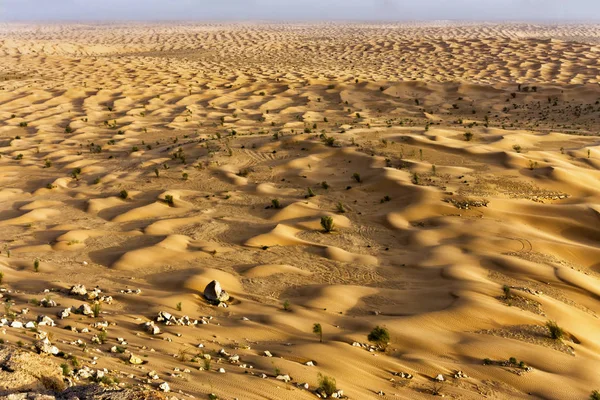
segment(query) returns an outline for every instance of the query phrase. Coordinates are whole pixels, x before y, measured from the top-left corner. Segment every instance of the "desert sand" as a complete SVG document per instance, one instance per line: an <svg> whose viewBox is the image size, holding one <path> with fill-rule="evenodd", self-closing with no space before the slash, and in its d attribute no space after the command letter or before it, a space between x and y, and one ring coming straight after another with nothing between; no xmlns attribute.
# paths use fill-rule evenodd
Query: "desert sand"
<svg viewBox="0 0 600 400"><path fill-rule="evenodd" d="M2 302L0 336L6 346L33 350L43 337L61 353L42 357L71 386L96 382L107 387L152 389L177 398L262 399L313 399L320 374L332 377L348 399L425 399L437 394L459 399L584 399L600 388L600 73L600 25L486 24L440 22L427 24L1 24L0 31L0 262ZM203 296L205 285L216 279L231 297L223 308L211 304ZM376 325L388 330L391 338L384 352L366 339ZM58 313L88 304L93 314L58 317ZM170 324L156 320L159 311L191 319ZM562 339L552 339L546 322L554 321L565 331ZM327 234L321 226L322 217L332 217L335 229ZM70 293L73 285L86 285L87 295ZM314 323L322 324L323 344L313 332ZM43 315L51 318L56 326L43 325ZM1 395L13 389L0 385Z"/></svg>

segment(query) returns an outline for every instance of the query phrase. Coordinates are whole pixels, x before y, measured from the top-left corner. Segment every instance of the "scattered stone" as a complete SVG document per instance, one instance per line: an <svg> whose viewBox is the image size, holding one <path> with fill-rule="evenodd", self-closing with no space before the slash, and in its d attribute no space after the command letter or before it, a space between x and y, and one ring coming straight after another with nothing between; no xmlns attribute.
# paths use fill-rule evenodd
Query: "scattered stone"
<svg viewBox="0 0 600 400"><path fill-rule="evenodd" d="M465 379L469 377L462 371L458 370L454 375L454 378L457 379L465 378Z"/></svg>
<svg viewBox="0 0 600 400"><path fill-rule="evenodd" d="M168 383L166 382L164 382L159 385L159 389L164 392L168 392L170 391L170 387Z"/></svg>
<svg viewBox="0 0 600 400"><path fill-rule="evenodd" d="M313 361L309 361L304 364L307 366L314 366L314 365Z"/></svg>
<svg viewBox="0 0 600 400"><path fill-rule="evenodd" d="M70 316L71 313L71 309L70 308L66 308L58 313L57 315L60 319L64 319Z"/></svg>
<svg viewBox="0 0 600 400"><path fill-rule="evenodd" d="M131 354L129 359L129 363L131 364L138 365L143 364L143 360L142 359L138 357L133 354Z"/></svg>
<svg viewBox="0 0 600 400"><path fill-rule="evenodd" d="M286 374L287 375L279 375L275 378L278 380L284 381L286 383L290 381L292 381L291 380L290 376Z"/></svg>
<svg viewBox="0 0 600 400"><path fill-rule="evenodd" d="M441 374L439 374L433 379L439 382L443 382L445 379L443 375Z"/></svg>
<svg viewBox="0 0 600 400"><path fill-rule="evenodd" d="M12 321L10 325L11 328L19 328L17 329L23 328L23 323L19 321Z"/></svg>
<svg viewBox="0 0 600 400"><path fill-rule="evenodd" d="M155 322L149 321L151 322L147 322L144 324L146 332L147 332L153 335L158 335L160 332L160 328L153 323Z"/></svg>
<svg viewBox="0 0 600 400"><path fill-rule="evenodd" d="M49 317L44 315L39 315L37 319L37 322L39 326L50 326L54 327L55 325L54 321Z"/></svg>
<svg viewBox="0 0 600 400"><path fill-rule="evenodd" d="M273 355L267 350L268 351L264 351L264 356L269 357L273 357Z"/></svg>
<svg viewBox="0 0 600 400"><path fill-rule="evenodd" d="M213 280L205 287L204 294L205 298L210 301L215 303L219 303L226 302L230 297L228 293L222 289L220 284L217 280Z"/></svg>
<svg viewBox="0 0 600 400"><path fill-rule="evenodd" d="M80 307L75 309L73 305L73 312L80 314L87 315L93 315L94 313L89 304L88 303L84 303L80 305Z"/></svg>
<svg viewBox="0 0 600 400"><path fill-rule="evenodd" d="M141 294L141 289L137 288L139 289L132 290L134 289L130 289L120 290L120 293L127 294Z"/></svg>
<svg viewBox="0 0 600 400"><path fill-rule="evenodd" d="M404 379L412 379L413 377L413 375L409 373L401 372L393 372L392 375L397 376Z"/></svg>
<svg viewBox="0 0 600 400"><path fill-rule="evenodd" d="M219 368L218 372L221 373L225 373L226 372L224 368Z"/></svg>
<svg viewBox="0 0 600 400"><path fill-rule="evenodd" d="M35 346L39 353L49 354L56 355L59 353L59 349L51 344L50 340L47 337L40 340L35 343Z"/></svg>
<svg viewBox="0 0 600 400"><path fill-rule="evenodd" d="M40 299L40 305L46 308L56 307L57 305L57 304L54 300L45 298L44 297L41 301Z"/></svg>
<svg viewBox="0 0 600 400"><path fill-rule="evenodd" d="M30 321L25 324L25 328L30 329L32 329L36 327L36 324L32 321Z"/></svg>
<svg viewBox="0 0 600 400"><path fill-rule="evenodd" d="M87 294L87 291L85 286L83 285L76 285L72 286L69 293L72 295L79 295L83 296Z"/></svg>

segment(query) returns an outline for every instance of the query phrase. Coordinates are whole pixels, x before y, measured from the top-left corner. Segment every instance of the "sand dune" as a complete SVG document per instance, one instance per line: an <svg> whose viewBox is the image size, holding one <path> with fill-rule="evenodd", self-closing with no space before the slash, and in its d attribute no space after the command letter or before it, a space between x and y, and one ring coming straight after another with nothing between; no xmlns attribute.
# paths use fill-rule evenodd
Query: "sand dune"
<svg viewBox="0 0 600 400"><path fill-rule="evenodd" d="M104 368L123 385L156 388L166 381L177 398L206 398L211 392L223 399L312 399L318 372L333 377L349 399L429 399L438 388L449 399L584 399L600 387L597 372L600 367L600 140L598 136L600 116L600 26L591 24L438 23L324 24L0 24L0 299L6 306L0 316L27 322L48 314L58 326L39 326L66 355L46 359L74 370ZM97 317L78 315L57 319L58 311L95 301L68 293L75 283L102 289L101 311ZM141 325L162 311L200 321L193 326L159 324L160 334L152 335ZM203 296L205 286L215 278L231 296L227 308L211 305ZM35 342L31 330L1 326L0 339L28 348ZM392 338L385 352L361 346L374 326L386 327ZM554 321L565 330L562 340L551 339L545 322ZM93 339L100 321L109 321L105 344ZM323 344L312 331L315 322L323 327ZM203 353L212 355L211 371L204 371ZM143 358L144 366L129 364L130 353ZM331 217L335 227L328 234L322 226ZM292 383L275 379L278 374L290 374ZM42 298L58 304L43 307ZM161 378L148 379L152 370Z"/></svg>

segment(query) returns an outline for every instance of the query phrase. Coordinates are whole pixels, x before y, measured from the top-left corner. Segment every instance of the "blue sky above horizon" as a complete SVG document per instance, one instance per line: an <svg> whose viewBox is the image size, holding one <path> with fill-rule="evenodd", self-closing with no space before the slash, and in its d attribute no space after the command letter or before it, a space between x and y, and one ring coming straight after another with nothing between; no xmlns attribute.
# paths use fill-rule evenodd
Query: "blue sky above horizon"
<svg viewBox="0 0 600 400"><path fill-rule="evenodd" d="M600 0L217 0L12 0L0 0L0 21L21 21L44 20L54 21L75 20L107 21L130 20L286 20L383 20L387 21L426 20L531 20L535 21L566 20L600 21Z"/></svg>

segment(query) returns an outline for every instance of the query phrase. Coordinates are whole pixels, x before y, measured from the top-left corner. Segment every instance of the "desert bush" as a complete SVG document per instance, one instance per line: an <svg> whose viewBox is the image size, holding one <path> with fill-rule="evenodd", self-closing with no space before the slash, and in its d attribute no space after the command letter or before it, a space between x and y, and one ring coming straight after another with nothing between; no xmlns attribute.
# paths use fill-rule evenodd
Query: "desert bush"
<svg viewBox="0 0 600 400"><path fill-rule="evenodd" d="M63 376L69 376L71 372L70 367L65 363L64 363L59 366L61 367Z"/></svg>
<svg viewBox="0 0 600 400"><path fill-rule="evenodd" d="M100 316L101 308L101 304L97 302L93 304L92 309L93 314L95 318L98 318L99 314Z"/></svg>
<svg viewBox="0 0 600 400"><path fill-rule="evenodd" d="M40 263L39 259L35 259L33 264L34 270L37 274L38 271L39 273Z"/></svg>
<svg viewBox="0 0 600 400"><path fill-rule="evenodd" d="M522 148L521 147L519 144L516 144L512 146L513 150L514 150L518 153L521 153Z"/></svg>
<svg viewBox="0 0 600 400"><path fill-rule="evenodd" d="M328 396L332 396L337 390L336 382L335 378L328 376L322 375L320 372L318 375L318 389L319 391L323 391Z"/></svg>
<svg viewBox="0 0 600 400"><path fill-rule="evenodd" d="M119 194L119 197L123 199L124 200L126 200L129 196L127 191L126 190L122 190Z"/></svg>
<svg viewBox="0 0 600 400"><path fill-rule="evenodd" d="M312 189L310 187L308 188L307 189L307 195L304 197L308 198L310 197L314 197L316 196Z"/></svg>
<svg viewBox="0 0 600 400"><path fill-rule="evenodd" d="M343 203L339 202L338 203L336 206L338 212L341 213L345 213L346 211L345 207L344 207Z"/></svg>
<svg viewBox="0 0 600 400"><path fill-rule="evenodd" d="M537 161L533 162L535 161L529 160L529 169L532 170L533 170L538 167L538 165Z"/></svg>
<svg viewBox="0 0 600 400"><path fill-rule="evenodd" d="M330 136L324 136L322 140L327 146L332 147L335 145L335 138L334 138Z"/></svg>
<svg viewBox="0 0 600 400"><path fill-rule="evenodd" d="M598 390L593 390L590 396L590 400L600 400L600 391Z"/></svg>
<svg viewBox="0 0 600 400"><path fill-rule="evenodd" d="M368 341L374 343L378 346L383 349L385 349L389 343L390 339L389 331L385 327L376 326L368 335Z"/></svg>
<svg viewBox="0 0 600 400"><path fill-rule="evenodd" d="M189 176L188 173L184 173L186 172L182 173L182 179L184 180L188 180Z"/></svg>
<svg viewBox="0 0 600 400"><path fill-rule="evenodd" d="M330 185L325 181L324 181L321 183L321 187L326 190L330 188Z"/></svg>
<svg viewBox="0 0 600 400"><path fill-rule="evenodd" d="M176 309L181 312L182 310L182 302L178 302L176 305Z"/></svg>
<svg viewBox="0 0 600 400"><path fill-rule="evenodd" d="M4 276L4 274L1 270L0 272L0 286L3 282Z"/></svg>
<svg viewBox="0 0 600 400"><path fill-rule="evenodd" d="M352 177L355 181L359 183L362 182L360 174L359 174L355 172L352 176Z"/></svg>
<svg viewBox="0 0 600 400"><path fill-rule="evenodd" d="M412 178L412 180L413 184L418 185L420 181L419 178L418 174L415 172L414 171Z"/></svg>
<svg viewBox="0 0 600 400"><path fill-rule="evenodd" d="M472 133L468 131L469 132L465 132L464 135L466 141L471 141L473 137L473 134Z"/></svg>
<svg viewBox="0 0 600 400"><path fill-rule="evenodd" d="M333 231L335 228L334 219L330 216L325 216L321 217L321 225L325 231L325 232L329 233Z"/></svg>
<svg viewBox="0 0 600 400"><path fill-rule="evenodd" d="M546 326L549 332L550 337L555 340L559 340L563 338L564 336L564 330L554 321L546 321Z"/></svg>
<svg viewBox="0 0 600 400"><path fill-rule="evenodd" d="M503 286L504 297L505 299L509 299L513 296L511 294L511 290L510 286L506 285Z"/></svg>
<svg viewBox="0 0 600 400"><path fill-rule="evenodd" d="M323 342L323 334L322 327L320 323L315 323L313 326L313 333L318 336L321 343Z"/></svg>
<svg viewBox="0 0 600 400"><path fill-rule="evenodd" d="M277 209L281 208L281 205L279 200L277 199L273 199L272 198L271 203L272 208Z"/></svg>
<svg viewBox="0 0 600 400"><path fill-rule="evenodd" d="M290 304L289 300L285 300L283 304L283 309L286 311L291 311L291 302Z"/></svg>

